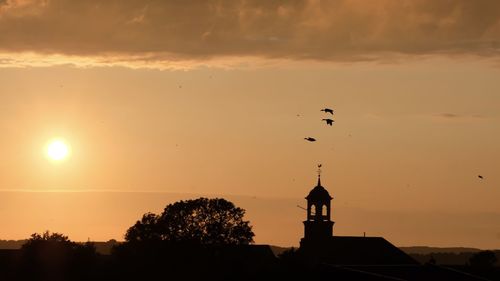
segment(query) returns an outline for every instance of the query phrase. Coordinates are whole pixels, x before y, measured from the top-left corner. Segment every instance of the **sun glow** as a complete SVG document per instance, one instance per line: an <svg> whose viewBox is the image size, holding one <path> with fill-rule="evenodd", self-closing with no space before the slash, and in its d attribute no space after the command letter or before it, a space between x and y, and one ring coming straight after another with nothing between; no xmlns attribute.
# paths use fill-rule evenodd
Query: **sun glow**
<svg viewBox="0 0 500 281"><path fill-rule="evenodd" d="M66 159L69 155L70 151L69 147L64 141L59 139L55 139L50 142L47 147L47 156L52 160L56 161L60 161Z"/></svg>

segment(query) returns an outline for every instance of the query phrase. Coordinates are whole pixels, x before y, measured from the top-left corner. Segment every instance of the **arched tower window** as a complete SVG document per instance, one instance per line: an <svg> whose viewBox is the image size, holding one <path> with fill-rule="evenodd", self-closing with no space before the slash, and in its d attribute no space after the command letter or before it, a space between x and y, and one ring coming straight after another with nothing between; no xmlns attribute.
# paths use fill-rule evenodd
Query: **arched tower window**
<svg viewBox="0 0 500 281"><path fill-rule="evenodd" d="M327 207L326 205L322 205L321 213L321 217L326 219L327 215Z"/></svg>
<svg viewBox="0 0 500 281"><path fill-rule="evenodd" d="M310 216L313 217L316 215L316 206L314 205L311 206Z"/></svg>

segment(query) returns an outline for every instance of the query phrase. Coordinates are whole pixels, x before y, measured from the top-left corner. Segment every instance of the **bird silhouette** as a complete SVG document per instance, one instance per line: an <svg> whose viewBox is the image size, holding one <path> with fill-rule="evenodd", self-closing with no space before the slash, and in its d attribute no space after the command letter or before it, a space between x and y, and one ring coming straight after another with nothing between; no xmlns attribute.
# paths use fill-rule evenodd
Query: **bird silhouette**
<svg viewBox="0 0 500 281"><path fill-rule="evenodd" d="M317 139L310 137L306 137L308 138L303 138L306 140L310 142L315 142L316 140Z"/></svg>
<svg viewBox="0 0 500 281"><path fill-rule="evenodd" d="M326 121L326 124L332 126L332 125L334 121L335 120L329 119L322 119L322 121Z"/></svg>
<svg viewBox="0 0 500 281"><path fill-rule="evenodd" d="M333 115L334 113L333 109L325 108L320 111L323 111L326 113L329 113Z"/></svg>
<svg viewBox="0 0 500 281"><path fill-rule="evenodd" d="M483 179L483 176L482 175L478 175L478 178Z"/></svg>

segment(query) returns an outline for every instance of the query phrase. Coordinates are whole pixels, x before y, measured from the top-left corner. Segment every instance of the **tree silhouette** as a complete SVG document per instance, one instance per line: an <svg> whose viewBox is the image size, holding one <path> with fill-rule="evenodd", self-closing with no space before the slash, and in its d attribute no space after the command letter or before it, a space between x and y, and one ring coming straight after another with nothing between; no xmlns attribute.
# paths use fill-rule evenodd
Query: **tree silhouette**
<svg viewBox="0 0 500 281"><path fill-rule="evenodd" d="M469 260L470 265L476 267L492 267L497 262L497 258L494 252L492 251L488 250L486 251L482 251L477 253L472 256Z"/></svg>
<svg viewBox="0 0 500 281"><path fill-rule="evenodd" d="M162 236L159 227L159 216L153 213L147 212L149 213L144 214L141 220L137 221L133 226L128 229L125 235L125 240L130 242L133 241L158 241L162 240Z"/></svg>
<svg viewBox="0 0 500 281"><path fill-rule="evenodd" d="M29 279L35 276L44 277L41 279L57 279L63 276L73 275L78 276L84 276L95 263L97 255L95 247L92 242L80 243L71 242L68 237L59 233L51 233L47 231L41 234L34 233L21 248L21 263L22 275Z"/></svg>
<svg viewBox="0 0 500 281"><path fill-rule="evenodd" d="M87 255L91 256L96 254L95 248L92 242L88 242L81 244L70 241L68 237L62 234L58 233L50 233L49 231L45 231L45 232L41 234L37 233L32 234L25 244L24 243L21 249L24 255L43 256L48 256L54 254L64 256L68 254L81 255Z"/></svg>
<svg viewBox="0 0 500 281"><path fill-rule="evenodd" d="M147 241L190 242L200 244L247 244L252 243L254 234L248 221L243 221L244 210L235 206L232 202L219 198L210 199L206 198L198 198L198 199L175 202L166 206L162 214L158 215L151 213L144 214L141 220L128 229L125 236L125 240L129 242Z"/></svg>
<svg viewBox="0 0 500 281"><path fill-rule="evenodd" d="M26 249L32 247L37 244L42 243L54 243L71 244L71 242L68 237L62 234L58 233L52 233L52 235L49 231L45 231L45 232L41 234L37 233L33 233L29 239L27 241L21 248Z"/></svg>

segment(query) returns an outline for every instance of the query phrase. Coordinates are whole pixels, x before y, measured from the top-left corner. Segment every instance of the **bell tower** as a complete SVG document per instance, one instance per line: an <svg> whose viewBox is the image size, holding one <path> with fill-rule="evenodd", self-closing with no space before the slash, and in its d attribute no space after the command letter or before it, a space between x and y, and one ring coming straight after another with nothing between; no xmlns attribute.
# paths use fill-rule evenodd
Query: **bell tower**
<svg viewBox="0 0 500 281"><path fill-rule="evenodd" d="M333 225L334 223L331 219L331 200L333 199L328 192L321 184L321 165L318 165L318 180L317 184L309 193L305 198L307 201L307 216L304 222L304 237L301 241L301 247L305 244L311 245L315 244L320 245L331 238L333 234Z"/></svg>

